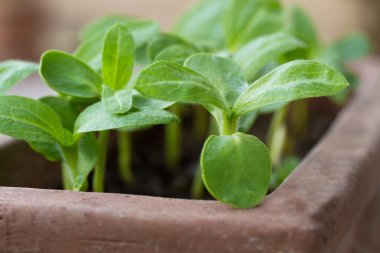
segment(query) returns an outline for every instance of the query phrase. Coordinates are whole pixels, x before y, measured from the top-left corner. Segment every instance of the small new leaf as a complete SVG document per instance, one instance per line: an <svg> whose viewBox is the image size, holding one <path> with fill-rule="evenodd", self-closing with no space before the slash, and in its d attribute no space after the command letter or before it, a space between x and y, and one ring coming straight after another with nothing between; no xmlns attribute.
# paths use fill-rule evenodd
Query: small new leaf
<svg viewBox="0 0 380 253"><path fill-rule="evenodd" d="M315 61L295 61L282 65L253 83L245 90L237 100L234 107L234 113L240 116L245 114L273 104L288 102L305 98L328 96L334 95L348 86L346 79L338 72L334 69L324 64L316 62Z"/></svg>
<svg viewBox="0 0 380 253"><path fill-rule="evenodd" d="M47 84L53 89L66 95L84 98L98 97L100 95L102 80L100 76L84 63L76 58L66 53L59 51L49 51L42 55L40 74Z"/></svg>
<svg viewBox="0 0 380 253"><path fill-rule="evenodd" d="M117 90L123 89L127 84L132 75L133 68L134 64L134 58L135 48L133 38L129 31L124 27L117 24L109 30L107 34L104 42L103 53L103 67L102 71L104 83L112 89Z"/></svg>
<svg viewBox="0 0 380 253"><path fill-rule="evenodd" d="M107 86L103 85L102 102L104 103L108 113L115 114L122 114L127 112L131 109L133 100L132 97L132 91L130 88L126 88L122 90L116 91L113 90Z"/></svg>
<svg viewBox="0 0 380 253"><path fill-rule="evenodd" d="M2 94L9 90L10 88L26 78L39 70L39 65L34 63L16 60L9 60L0 63L0 94Z"/></svg>

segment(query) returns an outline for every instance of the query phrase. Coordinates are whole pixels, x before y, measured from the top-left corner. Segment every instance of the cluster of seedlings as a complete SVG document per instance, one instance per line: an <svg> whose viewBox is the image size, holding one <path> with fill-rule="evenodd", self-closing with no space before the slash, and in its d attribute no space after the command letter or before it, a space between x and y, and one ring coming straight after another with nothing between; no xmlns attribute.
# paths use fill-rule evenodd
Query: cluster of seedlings
<svg viewBox="0 0 380 253"><path fill-rule="evenodd" d="M290 102L312 97L331 96L333 100L340 103L345 100L349 92L347 79L352 80L352 75L344 67L343 62L362 56L368 51L368 42L360 35L356 34L328 46L320 43L314 27L307 15L299 7L287 12L278 0L203 0L179 19L171 33L160 32L160 26L156 22L127 16L107 16L85 27L80 34L81 43L75 52L48 51L43 54L39 63L11 60L0 63L0 133L25 141L36 151L52 161L61 161L63 183L65 190L86 191L91 185L93 191L104 191L108 143L110 130L117 130L119 153L119 172L126 184L133 184L134 178L131 167L131 156L130 133L161 124L168 124L165 131L167 167L175 167L181 155L178 151L181 139L180 108L185 103L197 105L194 122L209 133L200 156L200 171L195 174L193 194L198 197L204 184L210 194L218 200L238 208L252 208L262 201L271 185L277 187L297 164L297 157L283 157L283 150L287 140L287 126L285 120ZM29 98L5 95L10 88L38 70L43 81L58 94L35 100ZM267 145L249 132L258 116L265 113L274 113L269 132ZM303 100L296 105L300 112L299 125L307 116L307 103ZM202 108L210 113L205 115Z"/></svg>

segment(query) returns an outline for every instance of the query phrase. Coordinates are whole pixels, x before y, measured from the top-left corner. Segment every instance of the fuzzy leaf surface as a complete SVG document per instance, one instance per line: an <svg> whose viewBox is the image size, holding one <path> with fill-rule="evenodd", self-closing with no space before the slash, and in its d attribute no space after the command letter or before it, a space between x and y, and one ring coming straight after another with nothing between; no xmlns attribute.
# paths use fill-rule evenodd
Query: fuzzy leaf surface
<svg viewBox="0 0 380 253"><path fill-rule="evenodd" d="M34 63L16 60L9 60L0 63L0 94L2 94L9 90L12 87L39 70L39 65Z"/></svg>
<svg viewBox="0 0 380 253"><path fill-rule="evenodd" d="M311 61L294 61L289 63L282 65L253 83L245 90L237 100L234 107L234 111L236 115L243 115L250 112L255 111L263 107L275 104L293 101L305 98L328 96L334 95L348 86L346 79L338 72L334 69L324 64Z"/></svg>

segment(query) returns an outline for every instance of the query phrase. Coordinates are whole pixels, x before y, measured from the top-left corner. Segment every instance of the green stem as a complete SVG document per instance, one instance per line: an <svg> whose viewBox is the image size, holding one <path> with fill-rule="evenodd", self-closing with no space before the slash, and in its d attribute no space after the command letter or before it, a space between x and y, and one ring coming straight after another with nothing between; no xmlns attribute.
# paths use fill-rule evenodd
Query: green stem
<svg viewBox="0 0 380 253"><path fill-rule="evenodd" d="M273 166L276 167L280 163L286 142L287 130L286 124L286 120L288 113L289 109L289 105L287 105L282 108L276 111L272 117L268 134L267 139L267 144L269 151L271 155L272 161Z"/></svg>
<svg viewBox="0 0 380 253"><path fill-rule="evenodd" d="M202 179L202 172L200 167L197 167L197 169L193 179L191 191L191 195L193 199L202 199L204 195L205 191L204 185Z"/></svg>
<svg viewBox="0 0 380 253"><path fill-rule="evenodd" d="M95 167L93 181L93 191L96 192L104 192L105 184L105 176L106 164L108 147L109 131L101 131L99 135L98 141L99 143L99 157L97 166Z"/></svg>
<svg viewBox="0 0 380 253"><path fill-rule="evenodd" d="M118 139L117 137L118 145L118 163L119 173L121 177L125 184L132 186L134 183L134 178L131 166L132 154L132 141L130 133L129 133L125 131L118 131Z"/></svg>
<svg viewBox="0 0 380 253"><path fill-rule="evenodd" d="M223 113L222 123L219 123L220 130L220 134L223 135L231 135L235 133L236 133L238 124L238 117L234 116L235 115L230 115L226 113Z"/></svg>
<svg viewBox="0 0 380 253"><path fill-rule="evenodd" d="M165 125L165 153L166 163L168 167L171 171L173 171L178 167L181 155L180 149L181 147L181 127L179 122L176 122ZM169 110L169 111L178 116L179 116L180 112L180 108L179 105L173 105Z"/></svg>
<svg viewBox="0 0 380 253"><path fill-rule="evenodd" d="M194 117L193 130L194 136L198 142L203 141L204 141L205 136L207 135L209 119L209 113L203 107L199 106L195 106L194 110L195 114Z"/></svg>

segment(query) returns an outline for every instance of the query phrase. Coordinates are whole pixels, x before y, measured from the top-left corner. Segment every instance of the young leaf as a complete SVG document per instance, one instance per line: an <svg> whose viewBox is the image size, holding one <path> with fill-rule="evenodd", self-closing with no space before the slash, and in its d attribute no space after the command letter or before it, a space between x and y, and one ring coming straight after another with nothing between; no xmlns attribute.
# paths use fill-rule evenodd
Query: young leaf
<svg viewBox="0 0 380 253"><path fill-rule="evenodd" d="M161 100L183 102L205 104L211 104L221 108L225 107L223 100L215 88L206 78L190 69L172 62L162 61L153 64L149 66L141 72L136 82L135 88L141 93L146 96Z"/></svg>
<svg viewBox="0 0 380 253"><path fill-rule="evenodd" d="M109 114L103 102L99 102L85 109L80 115L77 120L75 124L75 132L78 133L91 132L115 129L122 128L136 128L155 125L161 124L165 124L179 120L176 116L166 111L158 109L147 109L139 111L131 111L125 114Z"/></svg>
<svg viewBox="0 0 380 253"><path fill-rule="evenodd" d="M369 54L371 50L371 44L368 38L363 34L358 33L354 33L336 42L328 49L329 53L332 53L336 55L340 62L358 59L365 56Z"/></svg>
<svg viewBox="0 0 380 253"><path fill-rule="evenodd" d="M71 137L68 133L68 131L63 128L60 118L50 107L39 101L27 98L15 96L0 96L0 133L22 140L29 142L57 142L63 145L71 144Z"/></svg>
<svg viewBox="0 0 380 253"><path fill-rule="evenodd" d="M76 107L67 100L59 97L55 97L49 96L50 97L45 97L40 99L40 101L47 105L55 111L60 118L64 127L65 128L71 131L73 130L74 125L75 121L79 114L79 111L75 108Z"/></svg>
<svg viewBox="0 0 380 253"><path fill-rule="evenodd" d="M39 65L34 63L16 60L9 60L0 63L0 94L2 94L7 91L13 86L15 85L29 76L38 71L39 67Z"/></svg>
<svg viewBox="0 0 380 253"><path fill-rule="evenodd" d="M84 98L98 97L100 93L102 81L101 77L83 62L68 54L60 51L48 51L42 56L40 73L45 82L53 89L66 95Z"/></svg>
<svg viewBox="0 0 380 253"><path fill-rule="evenodd" d="M108 112L108 113L115 114L120 114L128 112L131 109L132 105L132 89L128 88L122 90L116 91L113 90L107 86L103 86L102 100Z"/></svg>
<svg viewBox="0 0 380 253"><path fill-rule="evenodd" d="M96 20L86 25L80 32L80 37L82 41L98 35L99 34L104 34L113 26L118 23L121 23L126 22L132 20L132 18L127 16L107 16Z"/></svg>
<svg viewBox="0 0 380 253"><path fill-rule="evenodd" d="M227 45L230 50L234 51L246 43L259 36L272 33L281 30L283 21L282 8L278 0L235 0L230 3L224 22L224 29L227 41Z"/></svg>
<svg viewBox="0 0 380 253"><path fill-rule="evenodd" d="M123 89L131 78L134 64L134 52L135 50L133 38L129 31L125 28L120 25L116 25L110 29L106 36L104 43L103 52L103 67L102 71L104 83L112 89L117 90Z"/></svg>
<svg viewBox="0 0 380 253"><path fill-rule="evenodd" d="M335 70L328 66L317 62L309 61L293 61L279 67L256 81L245 90L237 100L234 107L234 111L236 115L243 115L249 112L258 110L260 108L274 104L292 101L305 98L325 96L330 96L337 93L349 85L344 77Z"/></svg>
<svg viewBox="0 0 380 253"><path fill-rule="evenodd" d="M187 58L193 54L197 53L198 52L191 47L180 45L172 45L164 49L159 53L156 56L154 60L157 61L170 61L175 62L179 64L183 64Z"/></svg>
<svg viewBox="0 0 380 253"><path fill-rule="evenodd" d="M229 0L201 0L198 4L183 15L176 23L174 27L174 32L192 41L197 42L197 44L202 45L209 46L215 48L219 48L223 45L224 41L223 30L223 23L222 21L229 2Z"/></svg>
<svg viewBox="0 0 380 253"><path fill-rule="evenodd" d="M189 43L182 38L173 34L160 34L150 41L147 46L147 54L149 58L151 61L155 60L158 54L162 51L170 46L176 45L183 46L187 48L191 48L195 51L197 51L198 50Z"/></svg>
<svg viewBox="0 0 380 253"><path fill-rule="evenodd" d="M184 66L200 74L208 80L215 88L221 95L223 102L231 110L236 100L239 96L248 86L245 80L244 75L240 67L236 63L229 59L223 57L215 56L208 54L197 54L192 56L185 61Z"/></svg>
<svg viewBox="0 0 380 253"><path fill-rule="evenodd" d="M292 18L291 31L296 37L305 42L308 46L310 48L313 50L318 46L319 42L319 41L317 33L315 26L313 22L309 16L303 9L298 7L294 7L291 12Z"/></svg>
<svg viewBox="0 0 380 253"><path fill-rule="evenodd" d="M90 37L83 42L74 53L76 57L89 65L97 71L100 71L102 67L102 52L103 42L106 35L107 30L98 33L94 36ZM131 20L120 24L129 30L133 37L136 49L143 47L152 37L159 33L160 29L159 25L155 22L151 21L139 20Z"/></svg>
<svg viewBox="0 0 380 253"><path fill-rule="evenodd" d="M253 136L240 133L237 133L232 135L214 136L209 137L203 148L201 158L202 177L208 191L218 200L237 208L248 208L253 207L262 201L266 194L269 187L271 175L271 163L269 153L265 146L260 140Z"/></svg>
<svg viewBox="0 0 380 253"><path fill-rule="evenodd" d="M80 139L75 145L64 147L61 146L61 151L63 158L63 168L65 171L64 173L68 176L72 190L79 191L86 182L88 176L95 166L98 159L98 144L96 138L91 134L84 134Z"/></svg>
<svg viewBox="0 0 380 253"><path fill-rule="evenodd" d="M283 54L297 48L304 47L305 45L304 43L291 35L282 32L269 35L262 36L245 45L241 49L237 51L233 58L242 68L245 74L246 80L253 80L258 74L261 69L267 64L271 61L275 60Z"/></svg>

